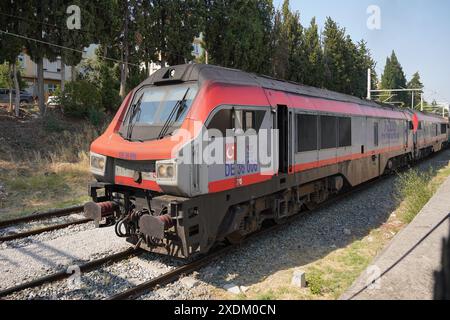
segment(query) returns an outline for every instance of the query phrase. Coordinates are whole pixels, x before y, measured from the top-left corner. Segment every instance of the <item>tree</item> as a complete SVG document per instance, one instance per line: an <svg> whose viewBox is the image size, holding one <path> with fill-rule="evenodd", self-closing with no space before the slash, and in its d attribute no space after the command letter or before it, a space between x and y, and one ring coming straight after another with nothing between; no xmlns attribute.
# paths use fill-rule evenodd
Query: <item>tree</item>
<svg viewBox="0 0 450 320"><path fill-rule="evenodd" d="M135 0L110 0L112 1L102 0L100 7L96 6L94 8L103 23L101 23L100 29L105 31L101 33L97 32L95 34L96 41L101 44L101 49L98 53L100 57L107 57L121 61L119 64L120 72L120 95L122 99L126 97L126 87L129 70L129 59L131 50L136 46L135 38L133 32L136 23L135 14ZM98 12L103 9L104 8L103 12Z"/></svg>
<svg viewBox="0 0 450 320"><path fill-rule="evenodd" d="M391 56L387 58L385 68L381 80L381 88L386 90L389 89L405 89L407 85L406 78L401 65L398 60L396 55L393 50ZM408 96L404 91L400 93L396 94L397 100L408 106L409 101Z"/></svg>
<svg viewBox="0 0 450 320"><path fill-rule="evenodd" d="M289 6L289 0L285 0L282 9L283 16L282 35L286 39L288 58L288 64L286 76L287 80L293 81L301 83L304 79L304 65L303 40L303 28L300 22L300 15L299 11L291 12Z"/></svg>
<svg viewBox="0 0 450 320"><path fill-rule="evenodd" d="M349 43L345 35L345 29L339 27L329 16L325 23L323 34L324 57L325 69L325 80L324 85L326 89L342 92L346 92L348 91L350 79L348 74L346 74L348 68L347 67L348 57L346 57L346 48Z"/></svg>
<svg viewBox="0 0 450 320"><path fill-rule="evenodd" d="M274 18L274 22L271 37L271 48L273 53L271 58L271 62L272 68L270 71L271 75L277 78L283 79L287 79L287 70L289 62L289 57L287 39L283 35L283 16L281 11L276 11Z"/></svg>
<svg viewBox="0 0 450 320"><path fill-rule="evenodd" d="M57 45L73 49L75 50L59 48L58 52L61 59L61 67L60 71L61 77L61 91L64 92L65 84L66 65L70 66L73 68L81 62L83 56L82 51L96 40L98 31L98 24L102 24L100 20L102 16L98 17L96 14L98 6L103 4L101 2L94 5L92 1L82 0L75 0L71 1L63 0L58 0L55 6L55 16L56 24L58 27ZM69 17L67 13L67 9L69 5L77 5L80 9L81 29L69 29L67 26L67 20ZM74 75L72 72L72 79Z"/></svg>
<svg viewBox="0 0 450 320"><path fill-rule="evenodd" d="M372 71L372 86L376 86L377 76L375 72L375 63L366 44L363 40L355 44L349 35L346 35L345 29L338 26L338 24L328 17L326 21L323 36L325 75L324 87L328 89L356 96L362 98L366 96L367 90L367 71L370 67Z"/></svg>
<svg viewBox="0 0 450 320"><path fill-rule="evenodd" d="M362 98L366 97L367 91L367 70L370 69L371 71L371 88L376 88L377 84L377 75L375 69L376 64L371 56L370 51L367 47L367 43L363 40L362 40L356 44L356 51L354 52L355 58L353 66L354 66L354 73L352 77L352 90L351 94Z"/></svg>
<svg viewBox="0 0 450 320"><path fill-rule="evenodd" d="M419 72L417 72L413 74L412 79L408 82L407 87L409 89L421 89L425 88L421 81L420 77ZM421 91L413 92L410 93L411 97L411 108L413 108L413 110L417 104L421 101L421 94L423 94L423 93L422 89ZM412 101L416 102L414 103L414 105Z"/></svg>
<svg viewBox="0 0 450 320"><path fill-rule="evenodd" d="M304 71L306 61L305 61L303 28L300 22L300 16L299 12L292 12L290 9L290 4L289 0L285 0L281 10L276 11L274 19L271 44L273 54L271 59L273 64L272 75L278 78L284 79L297 82L304 82L306 74Z"/></svg>
<svg viewBox="0 0 450 320"><path fill-rule="evenodd" d="M165 46L161 46L156 49L161 52L163 59L167 61L169 65L179 64L188 62L193 59L192 52L192 45L194 37L198 36L200 32L201 18L196 11L200 9L200 2L196 0L190 0L178 1L173 0L166 2L168 6L167 12L170 12L170 18L168 18L165 24L167 28L166 41Z"/></svg>
<svg viewBox="0 0 450 320"><path fill-rule="evenodd" d="M314 17L311 21L310 25L304 32L303 51L305 56L304 73L304 84L312 86L321 88L324 84L324 76L325 76L323 51L322 49L318 26Z"/></svg>
<svg viewBox="0 0 450 320"><path fill-rule="evenodd" d="M211 63L227 67L237 68L249 72L264 73L268 74L272 68L270 62L271 60L272 50L269 45L271 41L272 31L272 24L274 12L272 1L268 0L205 0L204 14L205 42Z"/></svg>
<svg viewBox="0 0 450 320"><path fill-rule="evenodd" d="M41 116L44 116L46 109L44 91L44 57L51 61L55 61L59 53L57 48L49 44L58 42L58 29L55 13L56 9L52 0L43 0L39 1L25 0L20 2L21 12L15 14L21 16L27 23L22 26L21 33L34 40L29 40L25 42L26 52L37 65L37 89L38 103Z"/></svg>
<svg viewBox="0 0 450 320"><path fill-rule="evenodd" d="M0 34L0 41L2 45L0 51L0 63L7 61L10 81L7 81L10 94L10 112L12 112L12 89L14 86L15 95L14 108L17 118L20 114L20 85L19 72L17 58L22 51L23 50L24 40L12 34L20 34L24 24L19 20L12 16L22 13L21 1L11 0L0 2L0 12L6 14L0 18L0 24L1 29L11 34Z"/></svg>
<svg viewBox="0 0 450 320"><path fill-rule="evenodd" d="M120 86L120 71L117 72L118 65L100 58L96 58L92 59L87 59L83 61L81 67L85 71L80 74L80 80L86 81L97 87L99 93L100 93L102 109L108 112L115 112L120 104L120 98L119 94ZM101 55L102 47L100 46L97 50L98 56Z"/></svg>
<svg viewBox="0 0 450 320"><path fill-rule="evenodd" d="M145 66L146 74L149 75L150 67L150 63L153 61L157 61L158 57L156 50L157 44L157 40L153 33L153 22L152 5L151 1L144 0L140 0L136 2L136 16L135 16L137 28L136 37L136 43L138 48L136 54L141 62L143 62Z"/></svg>

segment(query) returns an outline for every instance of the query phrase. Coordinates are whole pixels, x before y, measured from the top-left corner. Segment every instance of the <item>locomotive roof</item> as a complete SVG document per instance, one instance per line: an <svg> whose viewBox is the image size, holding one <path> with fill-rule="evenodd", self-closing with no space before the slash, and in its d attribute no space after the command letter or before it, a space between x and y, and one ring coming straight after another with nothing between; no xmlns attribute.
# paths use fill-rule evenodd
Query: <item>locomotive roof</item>
<svg viewBox="0 0 450 320"><path fill-rule="evenodd" d="M366 106L403 112L405 110L391 105L383 104L368 100L361 99L353 96L324 89L322 89L260 75L245 72L240 70L211 65L201 64L186 64L163 68L158 70L140 85L162 85L172 83L191 81L197 81L201 84L207 81L216 81L222 83L240 85L254 86L312 97L358 104ZM432 116L436 117L436 115L427 114L427 116Z"/></svg>

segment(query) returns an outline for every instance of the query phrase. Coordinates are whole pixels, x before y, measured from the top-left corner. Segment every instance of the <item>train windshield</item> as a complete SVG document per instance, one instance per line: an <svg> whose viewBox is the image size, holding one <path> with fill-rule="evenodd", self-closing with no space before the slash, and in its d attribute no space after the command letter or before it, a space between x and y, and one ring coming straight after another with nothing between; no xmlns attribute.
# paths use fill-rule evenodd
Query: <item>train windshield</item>
<svg viewBox="0 0 450 320"><path fill-rule="evenodd" d="M180 85L173 85L157 87L145 87L136 92L133 101L128 110L127 114L119 131L120 135L125 139L133 141L144 141L160 139L172 134L175 130L179 128L184 120L193 102L198 90L197 84L182 84Z"/></svg>

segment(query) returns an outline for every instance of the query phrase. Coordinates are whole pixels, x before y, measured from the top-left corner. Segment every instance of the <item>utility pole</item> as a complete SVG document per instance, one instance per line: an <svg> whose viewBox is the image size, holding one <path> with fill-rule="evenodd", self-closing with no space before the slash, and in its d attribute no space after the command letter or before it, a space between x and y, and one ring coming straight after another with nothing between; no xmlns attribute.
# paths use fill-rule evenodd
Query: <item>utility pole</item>
<svg viewBox="0 0 450 320"><path fill-rule="evenodd" d="M421 92L421 110L423 113L424 105L423 92Z"/></svg>
<svg viewBox="0 0 450 320"><path fill-rule="evenodd" d="M372 93L371 86L371 70L372 69L368 68L367 79L367 100L371 100L371 91Z"/></svg>

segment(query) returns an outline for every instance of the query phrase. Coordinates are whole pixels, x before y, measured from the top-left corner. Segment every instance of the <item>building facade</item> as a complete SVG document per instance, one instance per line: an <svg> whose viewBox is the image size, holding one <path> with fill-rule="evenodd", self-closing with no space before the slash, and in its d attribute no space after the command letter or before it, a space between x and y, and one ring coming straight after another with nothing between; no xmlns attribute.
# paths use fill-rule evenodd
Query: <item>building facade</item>
<svg viewBox="0 0 450 320"><path fill-rule="evenodd" d="M61 85L61 59L57 57L57 61L51 62L47 59L44 59L44 89L46 97L50 96L55 91L57 87ZM27 87L25 90L34 96L37 96L37 65L26 53L22 53L18 58L22 72L22 76L23 80L27 83ZM72 81L72 67L65 65L65 81Z"/></svg>

